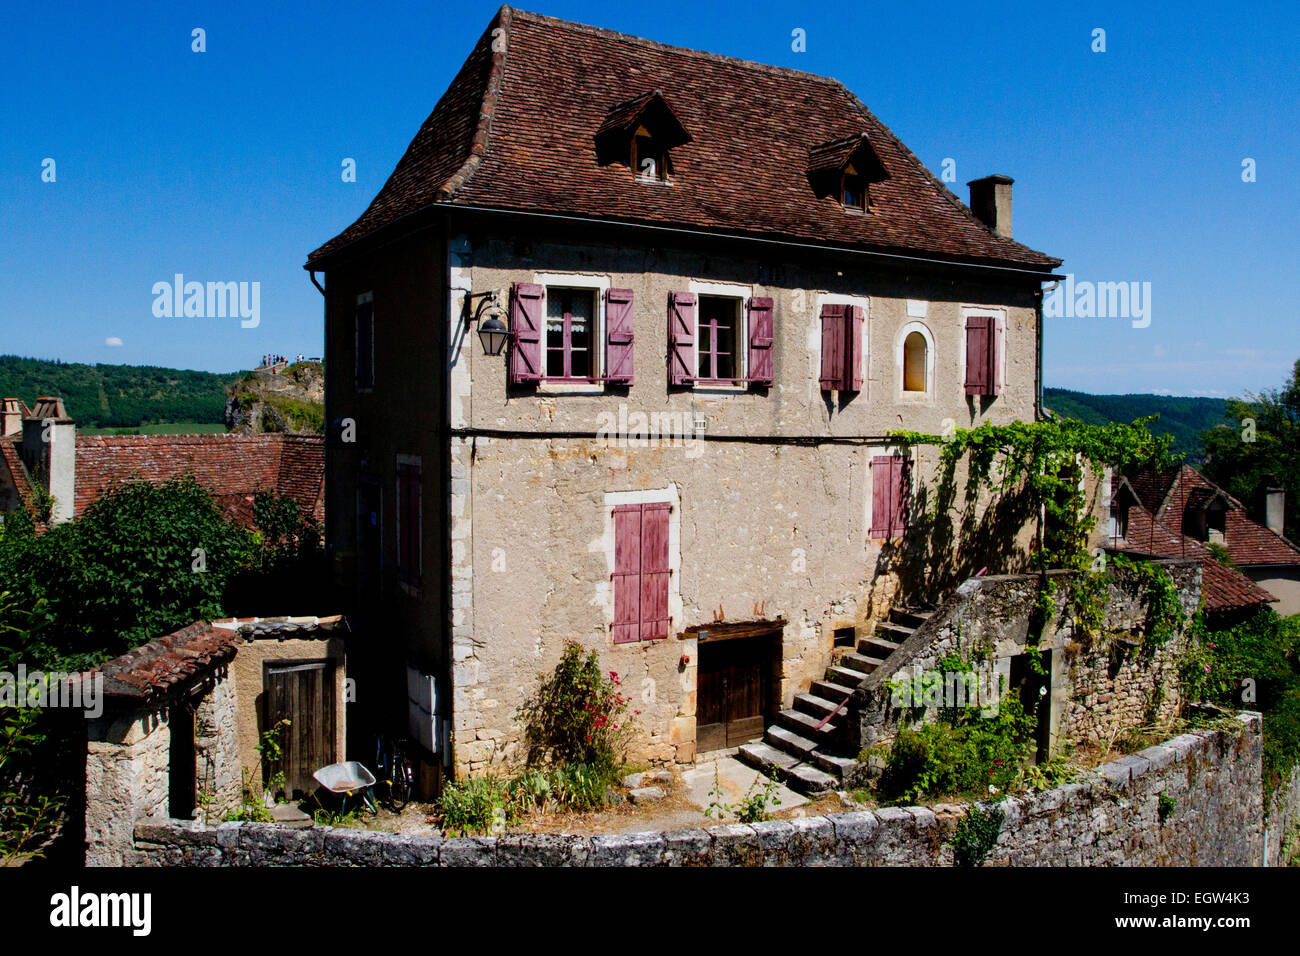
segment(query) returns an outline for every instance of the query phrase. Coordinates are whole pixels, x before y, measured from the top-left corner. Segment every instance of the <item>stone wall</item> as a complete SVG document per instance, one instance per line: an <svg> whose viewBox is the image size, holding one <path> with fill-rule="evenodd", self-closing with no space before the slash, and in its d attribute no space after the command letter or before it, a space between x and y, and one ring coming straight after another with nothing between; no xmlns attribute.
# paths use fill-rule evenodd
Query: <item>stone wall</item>
<svg viewBox="0 0 1300 956"><path fill-rule="evenodd" d="M140 817L167 813L168 806L168 777L170 729L164 708L95 722L90 725L86 766L86 804L85 815L86 849L85 861L87 866L118 866L130 861L133 823Z"/></svg>
<svg viewBox="0 0 1300 956"><path fill-rule="evenodd" d="M443 839L436 834L405 835L323 827L296 829L266 824L230 823L210 827L187 821L145 819L136 824L134 864L220 866L233 865L562 866L953 865L951 842L958 821L970 810L965 804L898 808L663 832L588 836L535 834ZM1098 768L1080 782L1004 801L1001 833L985 865L1163 865L1237 866L1260 865L1263 853L1261 720L1258 714L1241 714L1236 729L1188 733Z"/></svg>
<svg viewBox="0 0 1300 956"><path fill-rule="evenodd" d="M1269 797L1266 824L1266 858L1269 865L1286 866L1289 860L1300 854L1300 765L1296 765L1282 783Z"/></svg>
<svg viewBox="0 0 1300 956"><path fill-rule="evenodd" d="M240 806L242 790L240 749L236 730L238 715L236 685L236 674L224 668L221 673L224 678L216 681L211 691L195 705L195 727L196 781L200 807L206 802L206 811L210 819L223 817L225 812Z"/></svg>
<svg viewBox="0 0 1300 956"><path fill-rule="evenodd" d="M1124 730L1174 718L1182 705L1176 668L1186 645L1186 631L1182 628L1161 646L1141 639L1147 628L1147 602L1141 586L1126 575L1114 575L1104 599L1105 615L1098 634L1090 637L1077 629L1065 607L1068 572L1049 572L1056 584L1053 613L1044 625L1036 647L1050 653L1050 732L1052 747L1109 740ZM986 678L993 687L1010 673L1012 659L1027 652L1039 578L1033 575L998 575L966 580L929 620L867 678L853 699L857 720L852 724L863 747L891 738L912 713L895 705L890 682L907 676L938 672L941 660L952 655L992 672ZM1172 577L1184 612L1189 622L1200 601L1201 571L1196 561L1160 561Z"/></svg>

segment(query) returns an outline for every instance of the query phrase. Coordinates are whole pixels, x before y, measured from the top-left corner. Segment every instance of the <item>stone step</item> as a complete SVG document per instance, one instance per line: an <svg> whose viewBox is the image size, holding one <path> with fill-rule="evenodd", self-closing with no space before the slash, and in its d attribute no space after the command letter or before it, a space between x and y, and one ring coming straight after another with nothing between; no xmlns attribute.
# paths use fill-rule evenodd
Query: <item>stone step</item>
<svg viewBox="0 0 1300 956"><path fill-rule="evenodd" d="M802 736L819 741L828 741L836 738L841 725L833 721L822 726L820 730L816 729L818 725L824 716L813 716L797 710L792 709L779 712L777 716L777 724ZM844 719L842 714L839 719Z"/></svg>
<svg viewBox="0 0 1300 956"><path fill-rule="evenodd" d="M895 642L876 636L860 639L856 652L868 657L882 659L886 658L901 646L901 642Z"/></svg>
<svg viewBox="0 0 1300 956"><path fill-rule="evenodd" d="M763 742L786 753L805 760L812 759L814 754L818 747L817 742L778 725L772 725L766 729Z"/></svg>
<svg viewBox="0 0 1300 956"><path fill-rule="evenodd" d="M870 657L860 653L851 653L842 656L839 662L839 666L846 666L858 671L869 674L883 663L884 656L878 656Z"/></svg>
<svg viewBox="0 0 1300 956"><path fill-rule="evenodd" d="M855 688L851 686L847 686L824 680L816 680L811 683L811 692L820 697L838 704L853 693Z"/></svg>
<svg viewBox="0 0 1300 956"><path fill-rule="evenodd" d="M868 672L858 670L840 665L832 665L827 672L827 679L832 680L836 683L846 686L857 687L868 676Z"/></svg>
<svg viewBox="0 0 1300 956"><path fill-rule="evenodd" d="M891 608L889 616L891 621L914 629L920 627L933 616L934 611L930 609L914 608Z"/></svg>
<svg viewBox="0 0 1300 956"><path fill-rule="evenodd" d="M738 755L744 762L766 773L774 774L792 789L804 794L821 793L835 788L838 782L836 777L771 746L765 743L752 743L740 746Z"/></svg>
<svg viewBox="0 0 1300 956"><path fill-rule="evenodd" d="M885 644L892 643L895 648L900 645L914 633L916 629L893 623L885 622L878 622L875 628L874 635L863 640L878 640Z"/></svg>
<svg viewBox="0 0 1300 956"><path fill-rule="evenodd" d="M852 758L821 752L814 752L813 758L817 765L823 770L835 776L842 782L846 780L858 766L858 761Z"/></svg>
<svg viewBox="0 0 1300 956"><path fill-rule="evenodd" d="M802 693L794 695L794 708L820 720L828 716L839 708L840 701L831 701L811 693Z"/></svg>

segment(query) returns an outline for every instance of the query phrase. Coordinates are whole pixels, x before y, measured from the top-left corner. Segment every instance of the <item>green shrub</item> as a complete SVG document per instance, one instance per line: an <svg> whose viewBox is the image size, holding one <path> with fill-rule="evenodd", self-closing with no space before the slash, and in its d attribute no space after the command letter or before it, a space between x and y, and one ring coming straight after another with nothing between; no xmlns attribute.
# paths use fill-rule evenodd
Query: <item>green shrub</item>
<svg viewBox="0 0 1300 956"><path fill-rule="evenodd" d="M621 679L615 671L603 674L596 651L586 653L580 644L567 641L560 661L553 673L544 677L538 689L521 707L528 766L576 764L586 764L605 773L622 766L631 732L628 699L620 690Z"/></svg>
<svg viewBox="0 0 1300 956"><path fill-rule="evenodd" d="M1215 628L1199 613L1191 628L1194 639L1182 663L1180 674L1187 699L1215 704L1226 708L1259 710L1263 715L1263 766L1266 785L1270 793L1300 760L1300 663L1296 662L1300 646L1300 616L1281 618L1271 608L1263 607L1250 617L1231 626Z"/></svg>
<svg viewBox="0 0 1300 956"><path fill-rule="evenodd" d="M901 729L890 750L878 787L883 799L905 803L915 802L925 797L988 793L990 786L1005 790L1015 783L1031 750L1036 717L1026 713L1018 695L1004 693L996 716L986 719L979 716L978 711L964 712L951 721L944 719L925 724L916 729Z"/></svg>
<svg viewBox="0 0 1300 956"><path fill-rule="evenodd" d="M499 833L518 818L518 808L507 781L497 776L483 776L456 782L444 788L439 804L442 831L449 836L463 836L473 834Z"/></svg>
<svg viewBox="0 0 1300 956"><path fill-rule="evenodd" d="M1000 806L983 807L971 806L966 816L958 822L951 844L954 850L954 865L961 867L980 867L996 844L1004 817L1004 811Z"/></svg>

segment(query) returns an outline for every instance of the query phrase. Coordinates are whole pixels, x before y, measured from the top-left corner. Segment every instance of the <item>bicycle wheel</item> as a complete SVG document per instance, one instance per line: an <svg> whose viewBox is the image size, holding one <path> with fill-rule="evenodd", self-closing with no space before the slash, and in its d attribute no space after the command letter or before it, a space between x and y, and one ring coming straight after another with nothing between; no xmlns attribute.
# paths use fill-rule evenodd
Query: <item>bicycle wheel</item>
<svg viewBox="0 0 1300 956"><path fill-rule="evenodd" d="M409 801L410 795L410 788L409 769L404 758L395 754L391 771L391 782L388 801L390 809L395 813L400 813Z"/></svg>

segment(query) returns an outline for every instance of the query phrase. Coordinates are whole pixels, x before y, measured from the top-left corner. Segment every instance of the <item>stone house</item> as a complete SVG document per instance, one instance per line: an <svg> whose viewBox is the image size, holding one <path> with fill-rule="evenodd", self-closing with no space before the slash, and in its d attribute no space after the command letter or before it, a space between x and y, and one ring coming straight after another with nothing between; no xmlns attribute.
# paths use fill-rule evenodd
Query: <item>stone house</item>
<svg viewBox="0 0 1300 956"><path fill-rule="evenodd" d="M492 20L379 194L356 222L309 256L305 266L323 292L326 329L326 535L333 573L371 663L351 662L362 700L372 679L391 711L374 719L406 722L444 772L463 777L520 760L517 708L570 639L597 650L639 709L635 756L648 761L690 763L698 750L737 745L775 723L812 732L850 691L826 676L837 643L866 655L892 604L932 605L943 598L899 560L923 510L915 499L935 456L901 448L890 432L1030 420L1041 414L1042 285L1061 262L1012 239L1012 179L998 175L972 181L967 207L851 92L834 79L688 50L503 7ZM976 558L924 555L919 565L950 566L954 580L1011 557L996 550ZM402 669L427 695L400 695Z"/></svg>
<svg viewBox="0 0 1300 956"><path fill-rule="evenodd" d="M1284 490L1266 488L1262 523L1254 521L1248 508L1188 465L1181 465L1161 471L1147 470L1114 480L1107 543L1113 549L1160 556L1198 559L1205 564L1205 605L1207 610L1223 615L1244 613L1267 602L1281 615L1300 614L1300 548L1283 536ZM1227 563L1217 560L1212 549L1216 546L1226 553Z"/></svg>
<svg viewBox="0 0 1300 956"><path fill-rule="evenodd" d="M0 514L23 508L35 513L38 486L53 499L50 521L56 524L80 516L87 507L119 482L140 479L156 483L188 474L211 491L224 513L245 526L252 527L252 506L256 492L269 491L296 500L301 514L318 522L324 519L324 439L316 434L175 434L98 436L80 435L61 398L39 398L31 409L18 398L4 398L0 437Z"/></svg>

